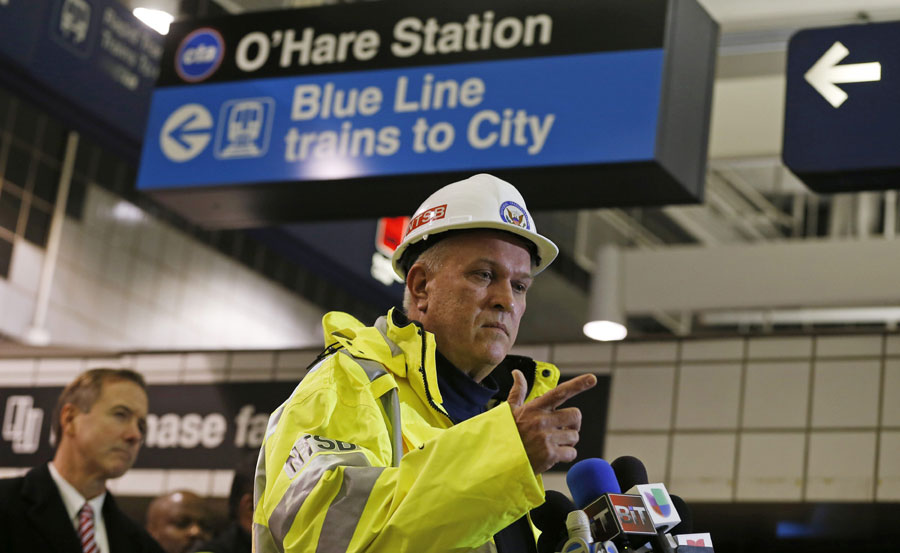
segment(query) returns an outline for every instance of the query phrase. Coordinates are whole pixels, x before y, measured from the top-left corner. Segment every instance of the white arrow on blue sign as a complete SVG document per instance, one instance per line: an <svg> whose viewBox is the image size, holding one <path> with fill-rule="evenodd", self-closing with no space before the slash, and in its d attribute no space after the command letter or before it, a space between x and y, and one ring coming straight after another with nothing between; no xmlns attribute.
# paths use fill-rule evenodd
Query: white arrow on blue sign
<svg viewBox="0 0 900 553"><path fill-rule="evenodd" d="M900 21L804 30L793 35L788 46L787 82L782 156L786 166L816 192L844 192L900 188L900 116Z"/></svg>
<svg viewBox="0 0 900 553"><path fill-rule="evenodd" d="M183 105L170 114L161 129L160 136L160 146L163 154L173 162L185 162L200 154L210 141L213 122L211 114L204 106L194 103Z"/></svg>

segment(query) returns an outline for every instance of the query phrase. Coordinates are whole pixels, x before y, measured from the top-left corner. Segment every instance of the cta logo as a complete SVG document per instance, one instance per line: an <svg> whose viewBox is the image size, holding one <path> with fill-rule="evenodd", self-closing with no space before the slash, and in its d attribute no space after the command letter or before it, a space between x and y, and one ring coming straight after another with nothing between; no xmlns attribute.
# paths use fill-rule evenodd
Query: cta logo
<svg viewBox="0 0 900 553"><path fill-rule="evenodd" d="M11 442L13 453L22 454L31 454L36 452L39 447L43 410L34 406L34 401L31 396L19 395L14 395L7 398L2 426L2 436L4 440Z"/></svg>
<svg viewBox="0 0 900 553"><path fill-rule="evenodd" d="M214 29L207 27L193 31L183 39L176 52L175 61L175 69L180 78L188 82L199 82L211 76L219 67L224 57L225 43L220 33Z"/></svg>
<svg viewBox="0 0 900 553"><path fill-rule="evenodd" d="M503 221L526 229L530 229L530 227L527 214L523 208L514 202L510 201L505 201L500 208L500 214Z"/></svg>

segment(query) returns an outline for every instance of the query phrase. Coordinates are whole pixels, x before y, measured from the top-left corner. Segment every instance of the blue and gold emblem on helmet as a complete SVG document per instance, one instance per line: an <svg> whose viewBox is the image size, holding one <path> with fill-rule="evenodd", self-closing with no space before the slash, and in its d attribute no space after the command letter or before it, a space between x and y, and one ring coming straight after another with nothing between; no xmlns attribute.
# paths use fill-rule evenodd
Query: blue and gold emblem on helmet
<svg viewBox="0 0 900 553"><path fill-rule="evenodd" d="M514 202L510 201L505 201L500 207L500 211L501 219L505 222L526 229L530 229L530 225L527 213L523 208Z"/></svg>

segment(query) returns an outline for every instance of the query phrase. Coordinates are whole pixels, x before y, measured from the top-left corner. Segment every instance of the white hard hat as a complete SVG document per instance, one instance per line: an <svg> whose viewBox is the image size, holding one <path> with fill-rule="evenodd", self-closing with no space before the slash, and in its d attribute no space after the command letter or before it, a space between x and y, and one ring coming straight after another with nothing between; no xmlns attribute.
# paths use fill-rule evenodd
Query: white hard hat
<svg viewBox="0 0 900 553"><path fill-rule="evenodd" d="M412 260L401 263L404 254L410 246L424 240L428 240L429 236L453 230L474 229L497 229L518 235L534 245L536 250L537 262L531 274L536 275L549 266L558 254L558 248L553 242L537 233L534 221L527 209L523 198L514 186L494 176L487 174L478 174L467 179L449 184L435 192L421 204L411 219L402 242L394 252L392 259L393 270L403 280Z"/></svg>

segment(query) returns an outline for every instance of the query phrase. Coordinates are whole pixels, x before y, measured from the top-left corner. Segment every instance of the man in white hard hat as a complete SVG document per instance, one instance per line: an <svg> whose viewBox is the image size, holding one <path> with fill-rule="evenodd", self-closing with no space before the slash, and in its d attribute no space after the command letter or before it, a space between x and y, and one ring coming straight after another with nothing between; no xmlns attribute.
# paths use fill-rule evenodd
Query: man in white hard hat
<svg viewBox="0 0 900 553"><path fill-rule="evenodd" d="M326 347L290 398L271 417L257 468L253 536L256 553L356 551L378 552L535 551L535 540L526 514L545 500L540 475L560 461L573 461L582 417L576 408L557 409L563 402L597 383L593 375L584 375L557 387L558 369L549 364L506 354L514 344L531 280L551 263L559 250L538 232L521 196L511 184L483 173L438 190L418 208L392 261L396 272L406 280L404 313L395 308L369 328L348 314L333 312L324 317Z"/></svg>

